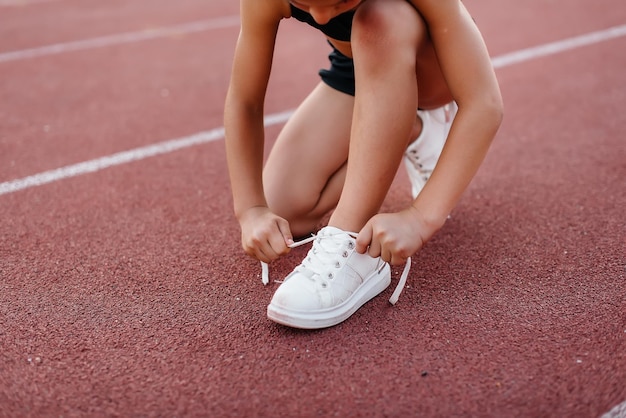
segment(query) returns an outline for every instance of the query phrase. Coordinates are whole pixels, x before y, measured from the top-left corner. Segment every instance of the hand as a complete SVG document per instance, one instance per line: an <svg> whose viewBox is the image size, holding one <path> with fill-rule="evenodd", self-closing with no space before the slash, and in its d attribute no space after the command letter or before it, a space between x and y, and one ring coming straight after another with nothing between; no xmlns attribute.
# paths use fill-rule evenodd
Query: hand
<svg viewBox="0 0 626 418"><path fill-rule="evenodd" d="M257 206L246 210L239 219L242 233L242 246L245 252L250 255L263 262L268 263L289 252L290 250L289 245L293 244L293 237L291 233L288 221L274 214L266 207Z"/></svg>
<svg viewBox="0 0 626 418"><path fill-rule="evenodd" d="M363 255L366 251L371 257L379 257L393 265L400 265L405 263L408 258L421 249L426 242L434 233L436 228L429 227L417 209L412 206L398 213L378 214L371 218L359 233L356 242L356 250Z"/></svg>

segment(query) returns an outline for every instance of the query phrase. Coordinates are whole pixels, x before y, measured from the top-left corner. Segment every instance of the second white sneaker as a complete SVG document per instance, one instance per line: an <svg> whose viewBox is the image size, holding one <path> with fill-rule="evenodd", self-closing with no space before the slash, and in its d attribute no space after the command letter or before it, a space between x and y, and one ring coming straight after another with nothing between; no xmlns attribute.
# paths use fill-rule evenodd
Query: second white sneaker
<svg viewBox="0 0 626 418"><path fill-rule="evenodd" d="M423 123L422 131L416 140L411 143L407 148L404 155L404 163L411 183L413 200L415 199L426 183L435 167L444 146L452 124L457 112L458 108L454 101L442 107L430 110L418 110L417 112Z"/></svg>

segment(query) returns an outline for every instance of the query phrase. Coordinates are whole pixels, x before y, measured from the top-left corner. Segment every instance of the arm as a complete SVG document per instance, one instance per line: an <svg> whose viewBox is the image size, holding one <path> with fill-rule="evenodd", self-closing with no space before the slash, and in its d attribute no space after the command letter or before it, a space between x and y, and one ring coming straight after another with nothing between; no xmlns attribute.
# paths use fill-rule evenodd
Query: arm
<svg viewBox="0 0 626 418"><path fill-rule="evenodd" d="M288 250L284 241L290 238L289 228L285 221L275 216L269 211L264 195L262 180L264 137L263 115L265 95L271 69L275 40L280 20L289 13L288 3L281 0L241 0L241 29L235 50L231 78L225 105L224 116L226 153L233 196L235 214L242 228L242 244L246 252L268 263L280 253Z"/></svg>
<svg viewBox="0 0 626 418"><path fill-rule="evenodd" d="M375 215L362 230L357 241L357 250L364 253L369 245L369 253L373 256L379 255L393 264L400 264L424 245L444 223L481 164L501 122L502 116L502 101L498 85L489 56L481 35L467 11L459 0L410 0L426 21L448 87L459 107L458 112L437 165L425 187L409 208L397 213Z"/></svg>
<svg viewBox="0 0 626 418"><path fill-rule="evenodd" d="M424 222L436 230L440 228L479 168L502 120L503 105L498 83L483 38L468 12L459 0L411 0L426 21L447 84L459 108L440 159L427 184L413 204L422 217Z"/></svg>

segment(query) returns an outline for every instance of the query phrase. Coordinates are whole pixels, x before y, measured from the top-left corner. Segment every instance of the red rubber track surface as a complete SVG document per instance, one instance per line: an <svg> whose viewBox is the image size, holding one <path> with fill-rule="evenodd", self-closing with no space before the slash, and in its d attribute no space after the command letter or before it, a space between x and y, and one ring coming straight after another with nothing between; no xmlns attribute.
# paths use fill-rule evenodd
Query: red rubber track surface
<svg viewBox="0 0 626 418"><path fill-rule="evenodd" d="M396 306L387 304L393 285L339 326L319 331L298 331L275 324L266 319L265 308L278 284L261 285L259 264L242 253L229 190L222 139L0 195L0 417L140 416L379 416L598 417L626 400L626 144L626 35L497 68L506 106L505 121L482 168L443 229L415 258L406 288ZM223 103L238 25L227 24L200 31L181 31L149 39L1 60L7 53L125 33L133 33L238 15L238 2L224 0L4 1L0 8L0 183L221 127ZM467 5L482 31L493 57L626 24L624 0L564 1L467 0ZM305 25L288 21L282 26L266 108L268 115L293 109L317 82L316 69L326 65L327 46L320 34ZM384 206L385 211L399 210L409 203L409 183L401 171ZM299 248L270 267L273 278L281 278L299 262L307 248ZM275 124L267 129L269 147L280 126Z"/></svg>

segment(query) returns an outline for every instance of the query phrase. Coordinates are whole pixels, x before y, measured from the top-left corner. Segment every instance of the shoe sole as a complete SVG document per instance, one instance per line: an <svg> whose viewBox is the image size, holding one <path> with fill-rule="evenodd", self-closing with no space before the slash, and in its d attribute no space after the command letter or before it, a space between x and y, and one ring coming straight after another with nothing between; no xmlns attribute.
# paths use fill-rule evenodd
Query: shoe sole
<svg viewBox="0 0 626 418"><path fill-rule="evenodd" d="M338 324L346 320L367 302L385 290L391 284L391 274L389 265L385 265L383 269L379 272L374 272L366 279L364 284L353 293L350 298L335 307L316 311L297 311L285 309L270 303L267 309L267 315L270 320L289 327L304 329L317 329L330 327ZM376 275L383 275L382 279L375 280Z"/></svg>

